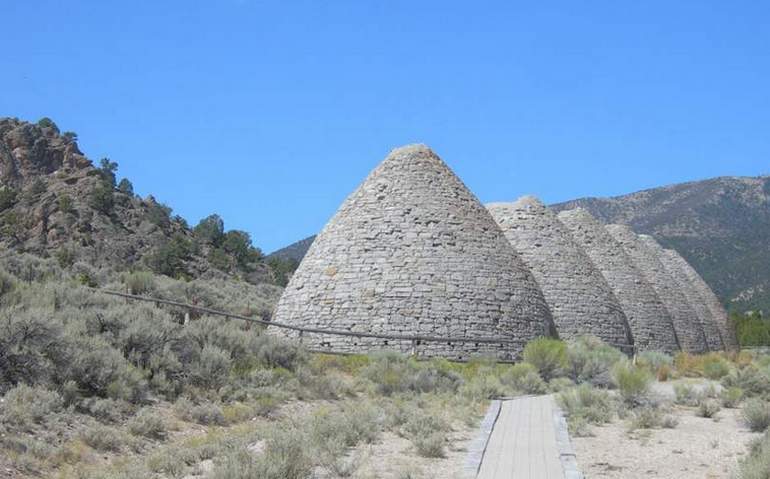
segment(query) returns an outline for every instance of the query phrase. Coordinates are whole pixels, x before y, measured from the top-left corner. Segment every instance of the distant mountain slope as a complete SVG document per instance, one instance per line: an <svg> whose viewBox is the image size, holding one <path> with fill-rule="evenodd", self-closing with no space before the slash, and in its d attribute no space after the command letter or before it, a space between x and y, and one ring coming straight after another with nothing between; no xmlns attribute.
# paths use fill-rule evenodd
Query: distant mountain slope
<svg viewBox="0 0 770 479"><path fill-rule="evenodd" d="M629 224L637 233L651 234L665 246L675 249L691 263L729 308L738 311L757 309L770 310L770 176L756 177L722 177L661 187L610 198L582 198L550 206L557 211L579 207L583 207L605 223ZM300 262L315 237L311 236L275 252L270 255Z"/></svg>
<svg viewBox="0 0 770 479"><path fill-rule="evenodd" d="M273 252L268 255L267 258L271 259L275 258L283 261L298 262L302 260L316 237L315 234Z"/></svg>
<svg viewBox="0 0 770 479"><path fill-rule="evenodd" d="M651 234L665 246L675 249L691 263L728 307L735 310L761 309L770 310L770 177L722 177L655 188L612 198L583 198L552 205L556 211L581 206L606 223L618 223L630 225L637 233Z"/></svg>
<svg viewBox="0 0 770 479"><path fill-rule="evenodd" d="M253 283L274 282L275 276L244 232L233 231L225 233L223 222L217 217L212 217L206 228L191 229L183 218L171 215L171 208L158 202L151 196L141 198L133 193L133 187L128 180L115 181L116 164L104 158L98 168L78 148L77 135L71 132L62 133L50 119L44 119L35 124L12 118L0 118L0 254L27 252L37 255L55 257L64 265L76 263L92 267L103 267L117 270L148 267L159 273L186 278L223 278L237 276Z"/></svg>

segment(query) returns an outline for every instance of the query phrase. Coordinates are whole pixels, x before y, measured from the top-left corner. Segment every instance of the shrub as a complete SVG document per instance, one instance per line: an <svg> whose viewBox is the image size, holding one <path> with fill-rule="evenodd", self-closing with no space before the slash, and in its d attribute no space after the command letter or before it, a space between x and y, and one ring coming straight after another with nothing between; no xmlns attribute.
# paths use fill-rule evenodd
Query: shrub
<svg viewBox="0 0 770 479"><path fill-rule="evenodd" d="M753 442L750 449L748 456L740 462L740 470L739 475L740 479L767 479L770 475L770 431L767 431L763 437Z"/></svg>
<svg viewBox="0 0 770 479"><path fill-rule="evenodd" d="M503 385L498 377L489 370L485 368L480 368L478 372L462 385L460 389L460 394L464 397L472 401L477 401L490 399L505 396L507 392L507 388Z"/></svg>
<svg viewBox="0 0 770 479"><path fill-rule="evenodd" d="M612 386L610 371L613 365L625 357L620 351L610 346L593 336L583 336L567 344L567 354L570 367L570 375L576 382L588 382L595 386L608 387Z"/></svg>
<svg viewBox="0 0 770 479"><path fill-rule="evenodd" d="M203 425L208 425L212 424L221 425L225 425L226 421L222 409L217 405L210 403L195 404L187 398L182 397L177 400L173 407L175 415L184 421L193 422Z"/></svg>
<svg viewBox="0 0 770 479"><path fill-rule="evenodd" d="M27 427L33 423L40 423L48 416L61 410L64 402L58 393L41 387L32 387L21 383L8 391L0 402L0 411L3 421L23 427Z"/></svg>
<svg viewBox="0 0 770 479"><path fill-rule="evenodd" d="M571 423L577 421L584 420L591 424L603 424L611 421L616 411L616 406L609 392L594 388L587 384L583 384L576 387L562 392L557 396L557 400L560 406L565 412Z"/></svg>
<svg viewBox="0 0 770 479"><path fill-rule="evenodd" d="M130 409L129 404L124 401L111 399L106 399L95 397L81 400L79 406L80 410L94 417L102 422L109 422L114 423L120 421L124 415L128 413Z"/></svg>
<svg viewBox="0 0 770 479"><path fill-rule="evenodd" d="M334 411L323 410L314 416L311 426L312 435L316 442L331 441L336 441L347 447L352 447L362 443L374 443L378 438L382 429L380 414L373 406L365 402L344 404L340 410Z"/></svg>
<svg viewBox="0 0 770 479"><path fill-rule="evenodd" d="M731 387L722 389L720 396L722 402L722 406L726 408L733 408L737 407L740 402L743 398L743 389L736 387Z"/></svg>
<svg viewBox="0 0 770 479"><path fill-rule="evenodd" d="M95 449L101 451L110 451L114 452L120 450L124 441L120 432L114 428L102 425L98 425L89 428L82 432L81 433L81 438L86 444Z"/></svg>
<svg viewBox="0 0 770 479"><path fill-rule="evenodd" d="M533 365L539 372L542 378L547 381L560 374L568 366L567 355L567 349L564 342L557 340L543 337L531 341L526 345L523 353L523 357L526 362Z"/></svg>
<svg viewBox="0 0 770 479"><path fill-rule="evenodd" d="M502 384L511 388L515 391L527 394L541 394L545 392L548 387L541 377L534 366L525 362L521 362L507 368L499 375L499 379ZM480 368L479 373L484 372L495 375L494 371L488 368Z"/></svg>
<svg viewBox="0 0 770 479"><path fill-rule="evenodd" d="M745 422L750 429L755 432L760 432L770 427L770 403L757 398L746 400L743 409L742 414Z"/></svg>
<svg viewBox="0 0 770 479"><path fill-rule="evenodd" d="M652 379L650 373L643 369L635 367L629 361L623 361L616 364L613 368L612 373L613 379L624 401L630 404L641 404L648 395Z"/></svg>
<svg viewBox="0 0 770 479"><path fill-rule="evenodd" d="M434 392L456 392L463 380L455 373L440 367L438 362L431 362L420 364L400 354L391 352L372 353L369 364L361 370L361 376L374 383L376 389L379 394L388 396L396 393L409 392L421 393Z"/></svg>
<svg viewBox="0 0 770 479"><path fill-rule="evenodd" d="M415 411L409 418L403 426L401 430L402 435L411 441L419 455L425 457L445 457L444 447L447 439L446 433L449 427L445 422L436 416L423 411Z"/></svg>
<svg viewBox="0 0 770 479"><path fill-rule="evenodd" d="M126 179L128 178L124 178L118 183L117 188L120 192L128 195L132 195L134 194L134 190L133 185L130 180Z"/></svg>
<svg viewBox="0 0 770 479"><path fill-rule="evenodd" d="M631 418L630 427L632 430L637 429L653 429L662 427L664 423L664 415L660 408L650 406L638 407L631 412Z"/></svg>
<svg viewBox="0 0 770 479"><path fill-rule="evenodd" d="M10 188L3 187L0 190L0 212L12 207L16 204L18 195L16 191Z"/></svg>
<svg viewBox="0 0 770 479"><path fill-rule="evenodd" d="M142 410L128 422L128 429L133 435L142 436L153 439L164 439L166 435L166 425L162 416L156 412L146 408Z"/></svg>
<svg viewBox="0 0 770 479"><path fill-rule="evenodd" d="M232 362L230 358L230 354L218 347L207 343L204 347L196 361L191 366L190 373L190 377L193 383L200 386L211 389L217 389L225 384L229 374Z"/></svg>
<svg viewBox="0 0 770 479"><path fill-rule="evenodd" d="M637 365L648 370L652 374L660 381L667 381L671 374L671 369L673 365L673 358L667 354L655 351L642 351L637 357Z"/></svg>
<svg viewBox="0 0 770 479"><path fill-rule="evenodd" d="M108 215L112 212L114 205L114 191L112 186L101 182L91 191L89 199L89 205L95 210L103 214Z"/></svg>
<svg viewBox="0 0 770 479"><path fill-rule="evenodd" d="M266 334L257 337L257 351L256 356L258 361L265 366L271 368L283 368L294 372L298 366L307 363L307 354L302 348L295 344Z"/></svg>
<svg viewBox="0 0 770 479"><path fill-rule="evenodd" d="M1 270L0 271L0 297L11 292L16 286L16 282L13 277Z"/></svg>
<svg viewBox="0 0 770 479"><path fill-rule="evenodd" d="M68 363L65 341L61 327L47 318L48 314L38 309L25 310L18 308L11 308L0 312L0 387L17 384L21 382L46 384L50 382L60 369Z"/></svg>
<svg viewBox="0 0 770 479"><path fill-rule="evenodd" d="M700 400L700 395L693 385L688 384L679 383L674 385L675 403L679 405L690 406L696 406Z"/></svg>
<svg viewBox="0 0 770 479"><path fill-rule="evenodd" d="M718 380L727 375L730 371L729 362L723 357L715 353L710 353L703 358L703 375L709 379Z"/></svg>
<svg viewBox="0 0 770 479"><path fill-rule="evenodd" d="M143 295L152 292L155 288L154 276L150 272L142 271L138 271L125 275L123 278L123 282L130 293L136 295Z"/></svg>
<svg viewBox="0 0 770 479"><path fill-rule="evenodd" d="M714 418L718 413L721 409L721 405L717 400L704 398L699 403L697 411L698 416L706 418Z"/></svg>
<svg viewBox="0 0 770 479"><path fill-rule="evenodd" d="M309 446L307 436L294 427L286 427L276 431L267 439L264 453L256 457L247 450L240 449L226 456L223 462L215 468L210 477L214 479L250 479L254 478L267 479L306 479L311 475L313 468L312 450Z"/></svg>
<svg viewBox="0 0 770 479"><path fill-rule="evenodd" d="M682 376L695 377L699 377L703 375L702 360L697 356L684 352L679 352L674 357L674 366L678 373Z"/></svg>
<svg viewBox="0 0 770 479"><path fill-rule="evenodd" d="M721 384L725 387L738 387L743 389L745 396L750 397L764 395L770 393L770 374L764 372L756 366L754 364L734 369L726 376L722 378Z"/></svg>

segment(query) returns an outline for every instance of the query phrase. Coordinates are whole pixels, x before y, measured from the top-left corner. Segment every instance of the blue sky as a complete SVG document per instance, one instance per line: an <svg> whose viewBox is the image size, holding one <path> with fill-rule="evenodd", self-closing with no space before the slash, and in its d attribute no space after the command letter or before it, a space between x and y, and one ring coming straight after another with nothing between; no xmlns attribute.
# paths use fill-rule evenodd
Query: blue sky
<svg viewBox="0 0 770 479"><path fill-rule="evenodd" d="M3 0L3 35L6 39L0 75L0 114L34 121L48 115L64 130L76 130L82 150L95 161L106 155L120 164L119 176L131 178L139 195L153 194L193 224L213 211L224 217L227 227L249 230L256 244L267 252L318 231L367 173L395 146L415 142L428 143L483 201L502 201L533 193L550 203L577 197L615 195L665 184L722 175L770 174L770 5L766 2L683 1L607 2L297 1L45 1Z"/></svg>

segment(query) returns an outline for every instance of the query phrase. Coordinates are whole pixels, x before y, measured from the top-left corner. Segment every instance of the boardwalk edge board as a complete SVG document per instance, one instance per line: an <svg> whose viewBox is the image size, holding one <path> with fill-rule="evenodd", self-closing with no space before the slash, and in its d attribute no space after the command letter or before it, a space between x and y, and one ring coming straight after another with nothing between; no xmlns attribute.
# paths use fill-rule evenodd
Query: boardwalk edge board
<svg viewBox="0 0 770 479"><path fill-rule="evenodd" d="M473 441L468 449L468 453L462 476L465 479L472 479L477 477L485 453L493 430L500 413L502 402L501 400L492 400L489 406L486 414L481 423L478 435Z"/></svg>

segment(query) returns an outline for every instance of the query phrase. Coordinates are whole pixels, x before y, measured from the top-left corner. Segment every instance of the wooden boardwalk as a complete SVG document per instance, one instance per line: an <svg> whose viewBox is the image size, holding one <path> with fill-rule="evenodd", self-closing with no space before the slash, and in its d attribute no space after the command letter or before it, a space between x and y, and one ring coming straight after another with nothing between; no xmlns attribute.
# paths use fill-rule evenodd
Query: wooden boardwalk
<svg viewBox="0 0 770 479"><path fill-rule="evenodd" d="M580 478L566 432L566 426L554 403L553 396L529 396L503 401L483 455L477 478L482 479L569 479Z"/></svg>

